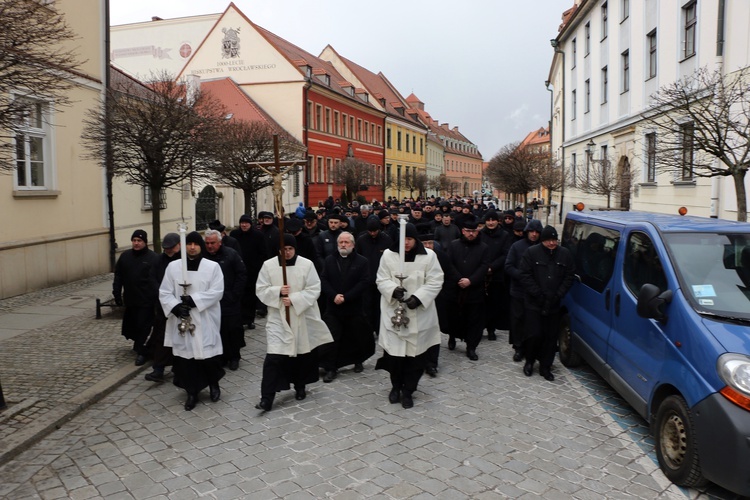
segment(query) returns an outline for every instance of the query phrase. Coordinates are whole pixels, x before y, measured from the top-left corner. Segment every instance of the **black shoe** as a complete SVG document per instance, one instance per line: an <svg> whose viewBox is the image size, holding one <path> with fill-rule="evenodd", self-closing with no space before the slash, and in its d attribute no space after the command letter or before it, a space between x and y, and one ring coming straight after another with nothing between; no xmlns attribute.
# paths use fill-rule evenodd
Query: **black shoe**
<svg viewBox="0 0 750 500"><path fill-rule="evenodd" d="M515 362L519 362L523 360L523 353L520 349L516 349L513 356L513 361Z"/></svg>
<svg viewBox="0 0 750 500"><path fill-rule="evenodd" d="M270 411L272 407L272 402L269 400L264 398L260 398L262 399L255 405L255 408L261 410L266 411Z"/></svg>
<svg viewBox="0 0 750 500"><path fill-rule="evenodd" d="M197 396L192 394L188 394L187 397L184 407L186 411L190 411L194 409L197 403Z"/></svg>
<svg viewBox="0 0 750 500"><path fill-rule="evenodd" d="M477 354L475 350L472 349L467 351L467 356L470 360L475 361L476 361L479 359Z"/></svg>
<svg viewBox="0 0 750 500"><path fill-rule="evenodd" d="M403 393L401 397L401 401L402 407L406 409L411 408L414 406L412 395L407 393Z"/></svg>
<svg viewBox="0 0 750 500"><path fill-rule="evenodd" d="M306 391L304 387L300 388L295 388L295 399L299 401L304 400L306 397Z"/></svg>
<svg viewBox="0 0 750 500"><path fill-rule="evenodd" d="M527 376L531 376L533 372L533 362L529 362L527 361L524 366L523 369L523 373Z"/></svg>
<svg viewBox="0 0 750 500"><path fill-rule="evenodd" d="M362 363L355 363L353 370L355 373L359 373L363 372L364 368Z"/></svg>
<svg viewBox="0 0 750 500"><path fill-rule="evenodd" d="M146 362L146 357L143 355L139 354L136 358L135 363L136 366L141 366L145 364Z"/></svg>
<svg viewBox="0 0 750 500"><path fill-rule="evenodd" d="M449 337L448 345L448 349L450 350L454 350L456 346L456 341L454 337Z"/></svg>
<svg viewBox="0 0 750 500"><path fill-rule="evenodd" d="M154 369L152 372L145 375L145 380L153 382L164 382L164 374L163 370L159 371L161 370Z"/></svg>
<svg viewBox="0 0 750 500"><path fill-rule="evenodd" d="M239 365L239 359L231 359L228 364L228 368L233 371L235 371L238 369Z"/></svg>
<svg viewBox="0 0 750 500"><path fill-rule="evenodd" d="M490 331L488 331L487 339L490 341L494 341L497 340L497 335L496 335L494 330Z"/></svg>
<svg viewBox="0 0 750 500"><path fill-rule="evenodd" d="M438 371L436 367L428 366L425 370L426 374L433 378L437 376L437 371Z"/></svg>
<svg viewBox="0 0 750 500"><path fill-rule="evenodd" d="M399 390L395 388L393 388L390 392L388 397L389 401L391 404L395 404L399 402L401 398L401 395Z"/></svg>
<svg viewBox="0 0 750 500"><path fill-rule="evenodd" d="M218 384L214 384L216 385L209 385L210 394L210 398L212 402L216 402L219 401L221 393L220 388Z"/></svg>
<svg viewBox="0 0 750 500"><path fill-rule="evenodd" d="M554 375L548 370L544 370L543 372L540 368L540 375L546 379L544 380L550 381L554 381Z"/></svg>
<svg viewBox="0 0 750 500"><path fill-rule="evenodd" d="M267 315L267 311L259 310L257 311L256 312L256 317L261 318L265 318Z"/></svg>
<svg viewBox="0 0 750 500"><path fill-rule="evenodd" d="M329 383L333 381L337 376L337 372L335 371L326 371L325 375L323 377L323 382L325 383Z"/></svg>
<svg viewBox="0 0 750 500"><path fill-rule="evenodd" d="M247 327L248 330L254 330L256 327L254 322L248 324Z"/></svg>

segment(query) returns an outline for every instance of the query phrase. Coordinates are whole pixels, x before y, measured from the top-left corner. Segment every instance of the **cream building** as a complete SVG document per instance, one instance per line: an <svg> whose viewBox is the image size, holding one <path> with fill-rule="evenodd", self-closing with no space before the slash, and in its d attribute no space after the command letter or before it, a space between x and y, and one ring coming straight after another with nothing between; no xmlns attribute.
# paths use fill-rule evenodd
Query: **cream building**
<svg viewBox="0 0 750 500"><path fill-rule="evenodd" d="M576 0L574 7L564 13L561 30L552 43L554 52L548 81L552 90L552 155L560 161L569 177L574 173L579 180L603 159L619 172L631 170L631 188L613 199L612 206L656 212L676 213L679 207L686 206L691 214L736 219L736 200L732 179L724 177L678 176L649 169L649 136L655 132L644 126L641 115L649 106L649 96L665 85L691 75L696 70L703 67L728 73L748 66L750 3L742 0L595 0ZM569 211L574 203L584 201L590 208L607 206L605 197L587 194L569 185L565 189L562 212Z"/></svg>
<svg viewBox="0 0 750 500"><path fill-rule="evenodd" d="M28 120L16 133L16 137L24 137L39 149L22 159L13 175L0 174L0 212L5 215L0 232L0 298L9 297L45 287L61 284L109 271L111 259L108 227L105 172L99 163L84 158L85 149L81 141L82 125L88 111L99 107L102 101L106 71L104 43L106 37L105 0L90 0L85 10L80 8L81 2L74 0L58 0L48 3L50 8L62 13L68 25L79 36L70 43L83 63L76 74L60 73L74 84L68 96L73 105L55 111L49 98L42 95L26 96L21 89L11 97L31 99L34 104Z"/></svg>

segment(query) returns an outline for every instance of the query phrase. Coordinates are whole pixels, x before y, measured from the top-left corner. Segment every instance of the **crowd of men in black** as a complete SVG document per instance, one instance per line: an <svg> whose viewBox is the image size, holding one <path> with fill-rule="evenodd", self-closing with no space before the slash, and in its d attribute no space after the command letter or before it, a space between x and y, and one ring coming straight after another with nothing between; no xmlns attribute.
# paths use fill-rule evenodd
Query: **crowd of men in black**
<svg viewBox="0 0 750 500"><path fill-rule="evenodd" d="M343 366L353 365L355 373L363 371L363 362L373 354L380 321L380 296L375 280L382 253L387 249L398 251L400 215L412 223L425 247L435 252L444 274L443 288L436 300L440 330L448 336L448 349L454 351L459 340L465 342L465 354L472 362L479 359L478 348L486 329L488 341L497 340L499 332L505 333L514 350L513 361L524 362L523 372L530 377L538 360L540 373L546 380L554 380L551 368L556 353L560 302L574 279L574 262L568 250L558 246L558 236L554 226L545 226L520 208L502 211L472 200L431 198L344 205L330 198L313 210L302 206L283 220L284 232L294 236L297 254L312 261L321 278L322 290L318 303L323 318L335 341L318 349L317 358L325 382L333 381ZM245 329L255 329L255 318L267 315L267 307L256 298L256 282L264 262L280 253L279 223L271 212L262 211L255 222L248 214L240 217L238 227L230 231L218 220L211 222L205 236L206 258L219 264L224 275L224 294L221 303L221 340L223 344L222 362L231 370L239 368ZM121 334L132 340L138 366L153 358L153 371L144 377L156 383L164 380L164 369L171 364L170 349L164 346L165 315L158 303L159 286L169 263L180 258L179 236L170 232L163 238L161 256L148 249L146 231L136 230L131 238L132 249L125 251L117 262L113 287L115 301L126 306ZM429 348L425 372L432 377L438 376L439 345ZM355 258L343 261L348 247ZM340 234L351 233L340 244Z"/></svg>

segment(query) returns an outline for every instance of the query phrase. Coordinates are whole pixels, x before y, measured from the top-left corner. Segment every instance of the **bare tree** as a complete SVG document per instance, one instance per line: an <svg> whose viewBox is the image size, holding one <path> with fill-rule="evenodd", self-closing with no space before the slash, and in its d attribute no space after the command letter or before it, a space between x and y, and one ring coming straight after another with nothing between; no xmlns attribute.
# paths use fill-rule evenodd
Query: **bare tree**
<svg viewBox="0 0 750 500"><path fill-rule="evenodd" d="M108 92L104 109L90 111L85 121L82 137L89 149L85 156L103 162L108 142L112 152L110 162L111 174L127 183L149 189L155 201L168 188L179 187L197 177L206 177L212 161L210 154L217 135L217 129L227 113L218 102L196 89L189 91L184 84L175 81L166 73L152 75L148 86L122 75ZM154 201L151 211L154 248L160 252L160 205Z"/></svg>
<svg viewBox="0 0 750 500"><path fill-rule="evenodd" d="M747 203L744 179L750 163L750 86L748 82L750 67L724 76L720 69L711 72L705 67L697 70L690 76L664 86L651 96L651 105L642 115L645 121L644 126L655 130L654 145L650 153L656 170L671 173L677 181L683 180L692 181L694 177L731 176L734 182L738 210L737 217L738 221L747 221Z"/></svg>
<svg viewBox="0 0 750 500"><path fill-rule="evenodd" d="M15 169L14 129L32 113L33 103L41 100L59 110L63 107L71 104L67 92L74 84L73 77L83 63L70 43L76 38L63 16L56 11L52 3L12 0L0 0L0 17L2 24L0 33L0 171L10 172Z"/></svg>
<svg viewBox="0 0 750 500"><path fill-rule="evenodd" d="M540 165L537 171L537 177L540 187L547 190L549 199L546 202L551 205L553 192L561 191L565 184L563 172L562 168L559 162L554 160L550 157L548 163ZM551 211L551 208L547 213L548 218Z"/></svg>
<svg viewBox="0 0 750 500"><path fill-rule="evenodd" d="M403 187L409 191L409 197L413 199L415 190L420 196L425 192L427 184L427 179L426 174L420 172L414 167L403 179Z"/></svg>
<svg viewBox="0 0 750 500"><path fill-rule="evenodd" d="M257 192L264 188L272 186L274 180L260 168L251 166L256 163L272 162L274 160L273 135L278 134L279 156L285 160L304 159L305 147L286 132L266 122L231 120L221 125L214 146L213 159L215 163L212 176L216 181L243 191L244 197L244 213L256 215Z"/></svg>
<svg viewBox="0 0 750 500"><path fill-rule="evenodd" d="M487 168L486 174L491 183L500 190L523 198L525 207L528 193L539 188L540 184L539 172L549 164L549 153L539 153L530 148L521 147L520 143L513 143L505 146L492 157Z"/></svg>
<svg viewBox="0 0 750 500"><path fill-rule="evenodd" d="M352 156L333 166L333 178L334 184L344 185L344 194L348 202L355 200L358 192L362 186L373 184L377 184L374 174L374 167L369 163Z"/></svg>
<svg viewBox="0 0 750 500"><path fill-rule="evenodd" d="M429 187L437 192L439 196L445 196L449 192L450 188L450 181L448 177L445 173L441 173L439 176L433 179L429 183Z"/></svg>
<svg viewBox="0 0 750 500"><path fill-rule="evenodd" d="M613 168L612 161L608 158L595 160L588 157L588 167L582 169L578 169L577 177L573 185L580 191L589 194L606 197L607 201L607 208L611 208L612 198L617 197L621 198L629 194L630 186L630 178L629 163L625 162L620 164L618 168Z"/></svg>

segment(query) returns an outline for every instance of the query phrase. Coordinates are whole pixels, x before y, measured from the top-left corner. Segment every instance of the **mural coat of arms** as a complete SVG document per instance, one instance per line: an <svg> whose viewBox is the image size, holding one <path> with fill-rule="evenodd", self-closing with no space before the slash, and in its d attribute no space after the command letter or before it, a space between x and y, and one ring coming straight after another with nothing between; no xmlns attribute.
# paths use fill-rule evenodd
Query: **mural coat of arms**
<svg viewBox="0 0 750 500"><path fill-rule="evenodd" d="M239 57L240 45L240 40L238 35L240 30L239 28L235 29L229 28L222 28L222 31L225 35L222 41L222 58L235 58Z"/></svg>

